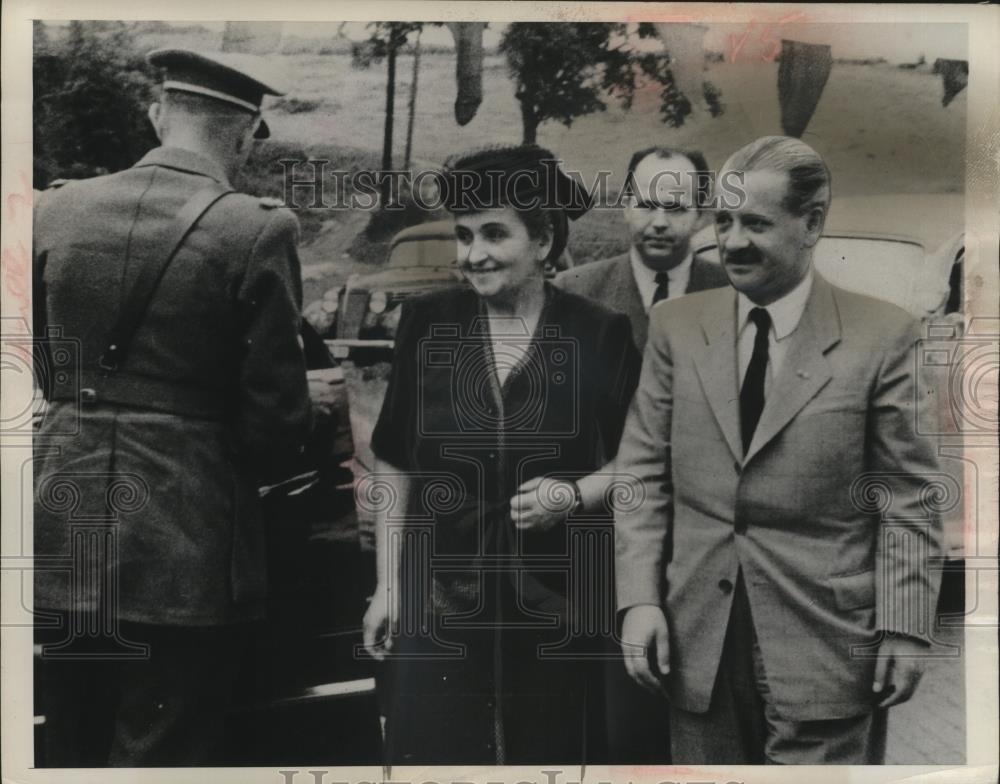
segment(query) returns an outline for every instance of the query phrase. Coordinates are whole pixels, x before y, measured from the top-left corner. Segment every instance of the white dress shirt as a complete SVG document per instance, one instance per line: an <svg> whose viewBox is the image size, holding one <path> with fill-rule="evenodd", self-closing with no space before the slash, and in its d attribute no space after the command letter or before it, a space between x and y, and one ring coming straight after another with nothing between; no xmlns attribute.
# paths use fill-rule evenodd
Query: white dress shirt
<svg viewBox="0 0 1000 784"><path fill-rule="evenodd" d="M799 324L812 287L813 274L811 268L806 277L791 291L765 308L772 320L768 338L768 363L765 376L765 400L774 378L780 370L790 342L788 338ZM739 378L741 387L752 356L757 327L749 320L749 312L757 306L744 293L739 293L737 314Z"/></svg>
<svg viewBox="0 0 1000 784"><path fill-rule="evenodd" d="M647 266L642 260L634 245L630 250L630 259L633 275L637 285L643 305L646 311L650 309L657 286L655 279L657 271ZM690 254L679 264L667 271L668 281L668 300L674 299L685 294L688 286L693 258L693 254Z"/></svg>

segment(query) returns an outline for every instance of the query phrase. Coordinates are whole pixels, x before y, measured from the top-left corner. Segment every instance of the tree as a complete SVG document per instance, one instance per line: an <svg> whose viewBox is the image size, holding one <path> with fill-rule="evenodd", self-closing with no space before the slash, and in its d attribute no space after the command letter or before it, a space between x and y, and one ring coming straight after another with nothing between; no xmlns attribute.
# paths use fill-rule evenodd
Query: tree
<svg viewBox="0 0 1000 784"><path fill-rule="evenodd" d="M666 123L677 128L691 111L691 101L677 89L670 71L668 53L639 52L635 45L636 39L656 36L653 25L642 24L632 33L624 23L511 23L500 41L500 51L506 55L509 72L515 83L515 96L520 104L524 143L535 143L539 124L553 119L569 127L575 118L606 109L605 97L615 97L627 108L631 106L637 86L643 78L661 84L661 113ZM723 112L719 90L705 82L705 98L714 117Z"/></svg>
<svg viewBox="0 0 1000 784"><path fill-rule="evenodd" d="M135 50L129 28L120 21L73 21L63 37L55 39L48 34L43 23L36 21L34 29L33 86L34 166L35 187L43 188L56 177L84 177L121 170L131 165L158 142L146 115L147 108L154 95L155 72Z"/></svg>
<svg viewBox="0 0 1000 784"><path fill-rule="evenodd" d="M365 45L354 50L353 60L356 67L368 67L373 60L377 62L385 58L387 62L386 111L383 140L382 171L391 171L393 167L392 156L394 117L396 67L397 53L407 42L409 34L423 30L423 22L374 22L367 26L374 31ZM383 204L389 200L391 183L387 177L380 188Z"/></svg>

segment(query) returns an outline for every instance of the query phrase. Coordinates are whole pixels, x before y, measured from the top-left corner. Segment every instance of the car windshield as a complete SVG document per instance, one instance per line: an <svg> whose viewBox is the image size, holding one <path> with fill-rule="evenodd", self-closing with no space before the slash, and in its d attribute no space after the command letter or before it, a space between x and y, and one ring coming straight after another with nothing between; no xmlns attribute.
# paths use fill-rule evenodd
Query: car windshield
<svg viewBox="0 0 1000 784"><path fill-rule="evenodd" d="M948 294L947 279L939 279L926 268L925 253L921 244L912 240L898 238L849 235L825 235L817 245L814 255L816 269L828 280L841 288L891 302L917 317L926 316L943 303ZM700 247L697 253L699 258L719 264L718 247L713 242Z"/></svg>
<svg viewBox="0 0 1000 784"><path fill-rule="evenodd" d="M392 250L387 266L391 268L404 268L417 266L424 267L442 267L454 264L456 257L456 242L453 236L437 236L428 238L412 239L397 244Z"/></svg>
<svg viewBox="0 0 1000 784"><path fill-rule="evenodd" d="M843 236L824 236L817 245L814 257L816 268L827 280L844 289L889 301L916 315L925 308L930 292L919 291L922 279L924 252L922 246L913 241Z"/></svg>

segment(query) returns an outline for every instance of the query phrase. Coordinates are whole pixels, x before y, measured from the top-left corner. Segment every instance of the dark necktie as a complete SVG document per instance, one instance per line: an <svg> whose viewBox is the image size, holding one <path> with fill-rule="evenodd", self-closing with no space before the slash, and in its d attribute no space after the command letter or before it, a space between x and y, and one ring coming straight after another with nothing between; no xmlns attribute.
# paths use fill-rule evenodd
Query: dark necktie
<svg viewBox="0 0 1000 784"><path fill-rule="evenodd" d="M768 360L768 341L771 319L766 309L753 307L748 316L757 328L752 355L740 391L740 411L741 431L744 454L747 451L760 418L764 405L764 393L766 372Z"/></svg>
<svg viewBox="0 0 1000 784"><path fill-rule="evenodd" d="M668 298L669 294L669 280L667 272L657 272L654 279L657 285L653 297L651 305L654 305L660 301Z"/></svg>

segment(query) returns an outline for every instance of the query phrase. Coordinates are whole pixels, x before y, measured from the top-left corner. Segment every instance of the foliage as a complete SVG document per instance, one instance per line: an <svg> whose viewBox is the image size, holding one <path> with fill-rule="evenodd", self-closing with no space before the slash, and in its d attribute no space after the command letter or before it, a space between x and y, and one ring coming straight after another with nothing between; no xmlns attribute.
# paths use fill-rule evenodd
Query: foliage
<svg viewBox="0 0 1000 784"><path fill-rule="evenodd" d="M352 66L356 68L368 68L374 63L380 63L388 54L390 50L401 51L407 44L409 34L423 29L423 22L373 22L367 26L372 31L370 37L365 42L355 42L352 46Z"/></svg>
<svg viewBox="0 0 1000 784"><path fill-rule="evenodd" d="M33 89L34 165L35 188L44 188L57 177L80 178L120 170L131 165L158 142L146 114L156 84L155 71L135 49L131 31L124 23L115 21L72 21L66 36L56 40L50 39L43 23L35 22L34 29Z"/></svg>
<svg viewBox="0 0 1000 784"><path fill-rule="evenodd" d="M653 37L656 33L652 25L643 23L633 33L624 23L512 23L504 33L499 48L507 59L509 72L516 85L515 94L521 107L524 144L535 142L539 124L553 119L569 127L575 118L606 109L605 96L616 98L626 109L630 108L636 91L642 82L651 80L661 85L661 114L666 124L679 127L691 111L690 96L683 95L675 85L668 53L641 52L636 45L637 39ZM704 83L704 96L713 117L724 112L720 91L712 84Z"/></svg>

